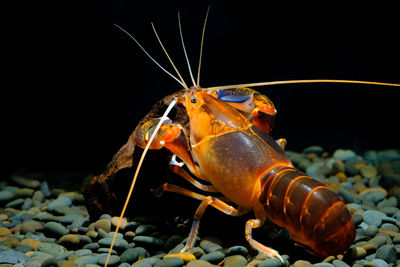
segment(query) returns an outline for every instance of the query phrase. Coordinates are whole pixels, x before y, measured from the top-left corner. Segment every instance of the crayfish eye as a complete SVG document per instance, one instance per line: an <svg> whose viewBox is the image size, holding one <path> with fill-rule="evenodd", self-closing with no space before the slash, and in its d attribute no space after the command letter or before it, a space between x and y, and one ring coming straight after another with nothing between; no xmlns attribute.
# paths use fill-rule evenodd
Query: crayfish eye
<svg viewBox="0 0 400 267"><path fill-rule="evenodd" d="M191 103L197 103L197 98L195 97L191 97L190 99Z"/></svg>

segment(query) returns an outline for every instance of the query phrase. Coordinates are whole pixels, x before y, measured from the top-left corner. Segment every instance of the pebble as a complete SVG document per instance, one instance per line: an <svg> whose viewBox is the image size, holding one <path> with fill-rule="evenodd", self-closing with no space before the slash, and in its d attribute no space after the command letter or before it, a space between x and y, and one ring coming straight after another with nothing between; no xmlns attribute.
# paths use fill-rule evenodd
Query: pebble
<svg viewBox="0 0 400 267"><path fill-rule="evenodd" d="M96 221L94 225L94 228L97 232L100 228L101 229L108 233L109 232L111 231L111 219L100 219Z"/></svg>
<svg viewBox="0 0 400 267"><path fill-rule="evenodd" d="M355 158L356 156L355 152L351 150L339 149L337 149L333 154L333 158L338 159L342 161L347 161L347 160Z"/></svg>
<svg viewBox="0 0 400 267"><path fill-rule="evenodd" d="M48 208L46 208L50 211L54 211L55 208L61 206L68 206L68 207L72 205L72 202L70 198L66 197L61 197L59 198L58 198L49 203Z"/></svg>
<svg viewBox="0 0 400 267"><path fill-rule="evenodd" d="M164 256L164 259L171 257L174 257L182 259L185 263L189 262L190 261L196 260L196 257L192 254L188 252L179 252L181 253L172 254L168 254Z"/></svg>
<svg viewBox="0 0 400 267"><path fill-rule="evenodd" d="M63 236L58 240L58 242L59 244L71 249L73 248L77 248L80 242L80 240L78 236L74 234L67 234Z"/></svg>
<svg viewBox="0 0 400 267"><path fill-rule="evenodd" d="M9 191L0 191L0 202L7 202L14 198L14 193Z"/></svg>
<svg viewBox="0 0 400 267"><path fill-rule="evenodd" d="M121 222L119 226L120 229L123 230L124 230L128 223L126 218L122 218ZM119 217L112 217L111 220L111 224L116 228L119 222Z"/></svg>
<svg viewBox="0 0 400 267"><path fill-rule="evenodd" d="M155 237L147 236L135 236L132 240L139 245L144 247L148 247L155 248L162 247L164 244L163 240L160 239Z"/></svg>
<svg viewBox="0 0 400 267"><path fill-rule="evenodd" d="M349 267L351 266L341 260L335 259L337 260L333 260L332 264L336 267Z"/></svg>
<svg viewBox="0 0 400 267"><path fill-rule="evenodd" d="M108 265L110 266L114 266L121 262L121 258L119 256L115 255L111 255L109 259ZM98 264L102 266L105 265L106 260L107 256L107 254L101 254L97 261L97 265Z"/></svg>
<svg viewBox="0 0 400 267"><path fill-rule="evenodd" d="M396 249L393 245L387 244L385 245L383 245L377 249L376 253L376 257L377 259L381 259L390 264L391 263L395 263L397 258L397 254Z"/></svg>
<svg viewBox="0 0 400 267"><path fill-rule="evenodd" d="M374 210L368 210L362 213L363 220L365 223L374 225L378 227L382 224L382 218L387 216L382 212Z"/></svg>
<svg viewBox="0 0 400 267"><path fill-rule="evenodd" d="M34 192L34 190L30 188L21 188L17 189L14 193L15 197L18 198L27 198L32 196Z"/></svg>
<svg viewBox="0 0 400 267"><path fill-rule="evenodd" d="M21 198L17 198L19 199L15 199L9 202L4 206L7 208L17 208L21 207L24 203L25 200Z"/></svg>
<svg viewBox="0 0 400 267"><path fill-rule="evenodd" d="M215 251L211 252L200 257L202 258L199 259L207 261L211 263L216 264L220 262L224 259L225 255L223 252L219 251Z"/></svg>
<svg viewBox="0 0 400 267"><path fill-rule="evenodd" d="M200 247L207 253L213 252L215 251L219 251L223 252L224 250L222 246L218 244L213 242L213 241L206 240L202 240L200 243Z"/></svg>
<svg viewBox="0 0 400 267"><path fill-rule="evenodd" d="M197 260L189 262L186 266L189 267L212 267L213 265L206 261L202 260Z"/></svg>
<svg viewBox="0 0 400 267"><path fill-rule="evenodd" d="M12 231L5 227L0 227L0 237L3 237L11 235Z"/></svg>
<svg viewBox="0 0 400 267"><path fill-rule="evenodd" d="M20 186L24 187L33 188L31 189L36 189L40 187L40 182L37 180L22 176L18 175L12 175L11 178L11 180Z"/></svg>
<svg viewBox="0 0 400 267"><path fill-rule="evenodd" d="M62 236L67 234L68 232L68 231L62 224L55 222L47 222L43 227L43 233L47 236L52 237L59 238Z"/></svg>
<svg viewBox="0 0 400 267"><path fill-rule="evenodd" d="M135 235L148 235L154 232L157 228L155 225L147 224L142 224L137 227L135 231Z"/></svg>
<svg viewBox="0 0 400 267"><path fill-rule="evenodd" d="M63 246L54 243L44 242L43 242L38 245L38 251L44 252L54 256L56 256L61 253L67 252L67 249Z"/></svg>
<svg viewBox="0 0 400 267"><path fill-rule="evenodd" d="M128 242L121 238L119 238L117 237L113 246L114 249L121 250L125 250L129 248ZM98 243L99 245L104 247L108 247L110 246L113 239L114 238L108 237L107 237L99 240Z"/></svg>
<svg viewBox="0 0 400 267"><path fill-rule="evenodd" d="M234 255L238 255L247 256L249 253L246 247L242 246L234 246L227 249L226 254L228 256Z"/></svg>
<svg viewBox="0 0 400 267"><path fill-rule="evenodd" d="M3 246L0 246L0 263L6 264L10 264L23 263L31 261L31 260L28 256L21 252L10 249Z"/></svg>
<svg viewBox="0 0 400 267"><path fill-rule="evenodd" d="M278 267L282 266L282 262L277 258L273 257L275 258L269 258L261 262L258 266L259 267Z"/></svg>
<svg viewBox="0 0 400 267"><path fill-rule="evenodd" d="M32 197L32 200L35 202L41 203L44 199L44 194L40 191L35 191Z"/></svg>
<svg viewBox="0 0 400 267"><path fill-rule="evenodd" d="M160 261L156 262L153 266L154 267L179 267L184 265L184 261L180 258L174 257L169 257L171 258L166 258Z"/></svg>
<svg viewBox="0 0 400 267"><path fill-rule="evenodd" d="M42 181L44 182L41 182L40 186L40 190L43 194L44 197L47 198L45 197L49 197L51 196L50 191L48 185L46 181Z"/></svg>

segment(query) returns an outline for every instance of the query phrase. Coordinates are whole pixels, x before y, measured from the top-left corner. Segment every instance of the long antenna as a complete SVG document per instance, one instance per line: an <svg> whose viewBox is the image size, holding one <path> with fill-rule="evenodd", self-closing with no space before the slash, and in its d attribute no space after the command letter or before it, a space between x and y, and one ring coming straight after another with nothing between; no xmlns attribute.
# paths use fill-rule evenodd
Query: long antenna
<svg viewBox="0 0 400 267"><path fill-rule="evenodd" d="M159 43L163 50L177 74L181 80L184 85L184 88L188 89L188 87L184 81L184 80L174 64L172 60L166 50L161 41L153 23L151 23L153 30L157 38Z"/></svg>
<svg viewBox="0 0 400 267"><path fill-rule="evenodd" d="M141 49L154 63L166 73L179 83L182 86L186 88L188 87L181 81L174 76L164 68L149 54L135 38L129 33L124 29L118 25L114 23L112 24L122 31L130 37Z"/></svg>
<svg viewBox="0 0 400 267"><path fill-rule="evenodd" d="M197 77L197 82L196 87L198 88L200 87L199 82L200 84L200 72L202 59L203 47L204 40L205 34L205 30L207 21L210 8L210 5L207 10L205 19L203 27L202 35L201 40L200 52L199 61Z"/></svg>
<svg viewBox="0 0 400 267"><path fill-rule="evenodd" d="M178 11L178 21L180 33L181 40L185 56L186 60L189 70L191 79L193 83L193 86L196 87L196 85L191 69L189 61L186 50L184 43L182 31L180 18L180 14Z"/></svg>
<svg viewBox="0 0 400 267"><path fill-rule="evenodd" d="M115 242L121 222L124 215L131 196L133 189L139 173L142 164L145 156L151 144L159 130L162 124L167 117L167 116L175 105L177 101L176 97L169 105L167 109L164 113L156 127L147 144L142 154L136 169L126 200L124 206L120 215L118 223L114 233L113 237L105 263L105 267L107 267L111 254L113 246Z"/></svg>
<svg viewBox="0 0 400 267"><path fill-rule="evenodd" d="M262 86L279 85L292 84L313 83L342 83L363 84L377 85L390 86L400 86L400 84L390 83L376 82L368 81L346 80L324 79L309 79L305 80L294 80L282 81L262 82L256 83L238 84L234 85L218 86L205 88L205 89L210 90L216 90L233 88L240 87L253 87Z"/></svg>

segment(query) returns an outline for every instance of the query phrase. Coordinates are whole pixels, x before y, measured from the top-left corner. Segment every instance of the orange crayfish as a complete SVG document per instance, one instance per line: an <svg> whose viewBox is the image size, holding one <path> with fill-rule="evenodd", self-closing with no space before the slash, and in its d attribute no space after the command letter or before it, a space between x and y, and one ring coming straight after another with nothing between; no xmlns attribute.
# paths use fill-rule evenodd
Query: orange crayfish
<svg viewBox="0 0 400 267"><path fill-rule="evenodd" d="M246 240L256 249L270 256L280 258L279 253L271 248L265 246L253 239L252 229L262 226L266 218L289 231L293 240L319 257L344 253L355 240L355 227L350 213L341 199L324 185L294 168L284 151L286 143L284 139L274 140L270 135L275 120L276 112L274 105L266 96L247 87L278 84L320 82L362 83L399 86L400 85L370 82L335 80L309 80L259 83L205 88L199 86L200 64L196 82L190 70L193 86L188 87L178 72L179 79L167 72L185 88L176 94L162 117L149 117L145 123L141 124L135 129L133 137L137 145L145 149L136 171L130 191L121 216L122 219L145 153L150 149L160 149L165 147L174 154L170 163L172 171L179 175L196 187L204 191L204 195L167 183L154 192L159 195L166 191L178 193L201 201L194 216L194 221L184 251L193 246L201 218L206 208L210 205L228 215L239 216L252 210L256 218L248 220L245 227ZM167 118L166 116L176 103L183 106L189 121L187 128ZM207 192L220 192L231 202L237 204L236 208L217 197L207 196ZM121 28L117 26L131 37L150 58L155 61L134 38ZM153 26L153 30L172 65L176 69L163 46ZM203 184L200 180L209 181L211 185ZM203 45L205 21L203 31L201 50ZM185 49L181 32L182 47Z"/></svg>

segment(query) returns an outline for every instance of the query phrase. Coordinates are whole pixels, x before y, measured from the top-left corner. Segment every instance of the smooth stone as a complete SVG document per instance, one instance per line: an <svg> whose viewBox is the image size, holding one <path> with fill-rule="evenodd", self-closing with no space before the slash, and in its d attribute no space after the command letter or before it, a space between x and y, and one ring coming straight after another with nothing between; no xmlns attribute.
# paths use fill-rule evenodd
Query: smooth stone
<svg viewBox="0 0 400 267"><path fill-rule="evenodd" d="M83 249L90 249L92 251L96 250L101 247L100 246L98 243L88 243L90 244L85 244L87 245L83 246Z"/></svg>
<svg viewBox="0 0 400 267"><path fill-rule="evenodd" d="M202 240L200 243L200 247L207 253L213 252L216 251L224 252L224 250L222 246L211 241L207 240Z"/></svg>
<svg viewBox="0 0 400 267"><path fill-rule="evenodd" d="M44 195L41 191L37 190L39 191L35 191L32 197L32 200L35 202L41 203L44 199Z"/></svg>
<svg viewBox="0 0 400 267"><path fill-rule="evenodd" d="M58 267L58 265L56 259L55 260L52 256L51 258L48 258L43 261L41 265L41 267L49 267L53 266Z"/></svg>
<svg viewBox="0 0 400 267"><path fill-rule="evenodd" d="M387 243L387 238L384 236L378 236L378 235L376 236L367 242L371 244L377 249L381 246Z"/></svg>
<svg viewBox="0 0 400 267"><path fill-rule="evenodd" d="M184 261L180 258L174 257L170 257L172 258L166 258L160 261L156 262L153 266L154 267L180 267L184 265Z"/></svg>
<svg viewBox="0 0 400 267"><path fill-rule="evenodd" d="M72 261L68 260L64 261L63 261L60 266L61 267L78 267L78 265Z"/></svg>
<svg viewBox="0 0 400 267"><path fill-rule="evenodd" d="M55 222L47 222L43 227L43 233L47 236L58 238L68 233L68 231L62 224Z"/></svg>
<svg viewBox="0 0 400 267"><path fill-rule="evenodd" d="M389 230L395 232L399 232L399 227L391 223L385 223L381 225L380 229L383 230Z"/></svg>
<svg viewBox="0 0 400 267"><path fill-rule="evenodd" d="M368 165L365 166L360 169L360 171L361 175L366 178L369 179L370 179L376 176L377 174L378 173L376 168L372 166Z"/></svg>
<svg viewBox="0 0 400 267"><path fill-rule="evenodd" d="M241 255L237 255L233 256L230 256L225 258L224 266L231 267L242 267L246 266L247 262L246 258ZM258 266L260 266L259 264Z"/></svg>
<svg viewBox="0 0 400 267"><path fill-rule="evenodd" d="M136 243L142 246L158 247L162 247L164 245L164 241L161 239L149 236L136 236L131 240Z"/></svg>
<svg viewBox="0 0 400 267"><path fill-rule="evenodd" d="M45 242L42 242L42 243L38 245L38 251L44 252L54 256L58 256L57 255L62 253L67 252L67 249L63 246L57 244Z"/></svg>
<svg viewBox="0 0 400 267"><path fill-rule="evenodd" d="M186 266L189 267L210 267L215 266L210 263L206 261L202 260L197 260L189 262Z"/></svg>
<svg viewBox="0 0 400 267"><path fill-rule="evenodd" d="M109 259L108 265L112 266L116 265L121 262L121 258L119 256L115 255L111 255ZM107 254L99 254L101 255L98 259L97 264L101 265L101 266L105 265L106 260L107 256Z"/></svg>
<svg viewBox="0 0 400 267"><path fill-rule="evenodd" d="M91 255L92 253L92 251L88 249L78 249L80 250L76 250L75 253L77 255L82 256Z"/></svg>
<svg viewBox="0 0 400 267"><path fill-rule="evenodd" d="M202 256L200 259L203 260L207 261L211 263L216 264L220 262L224 259L225 255L223 252L219 251L214 251L212 252L211 252Z"/></svg>
<svg viewBox="0 0 400 267"><path fill-rule="evenodd" d="M115 232L111 232L107 233L105 237L113 238L115 234ZM121 233L117 233L117 234L116 238L123 239L123 234Z"/></svg>
<svg viewBox="0 0 400 267"><path fill-rule="evenodd" d="M104 219L106 219L111 220L112 218L112 216L108 214L102 214L99 218L99 220Z"/></svg>
<svg viewBox="0 0 400 267"><path fill-rule="evenodd" d="M42 212L35 214L33 218L43 222L47 222L55 220L54 219L54 215L51 214L47 212Z"/></svg>
<svg viewBox="0 0 400 267"><path fill-rule="evenodd" d="M385 190L382 188L370 188L364 190L360 193L363 200L366 199L370 200L375 204L376 204L381 201L384 200L387 194L386 190Z"/></svg>
<svg viewBox="0 0 400 267"><path fill-rule="evenodd" d="M198 259L203 255L205 254L204 250L202 248L198 247L193 247L188 250L186 251L192 254Z"/></svg>
<svg viewBox="0 0 400 267"><path fill-rule="evenodd" d="M128 263L122 263L117 267L129 267L132 266Z"/></svg>
<svg viewBox="0 0 400 267"><path fill-rule="evenodd" d="M385 260L381 259L373 259L372 262L373 266L376 267L388 267L390 266Z"/></svg>
<svg viewBox="0 0 400 267"><path fill-rule="evenodd" d="M176 247L172 249L167 253L172 254L178 253L184 248L184 244L182 243L179 244L175 246Z"/></svg>
<svg viewBox="0 0 400 267"><path fill-rule="evenodd" d="M24 202L21 207L21 210L26 210L30 209L33 205L33 200L30 198L26 198L24 201Z"/></svg>
<svg viewBox="0 0 400 267"><path fill-rule="evenodd" d="M363 219L362 215L358 214L354 214L353 216L352 214L352 218L355 225L359 225L363 220Z"/></svg>
<svg viewBox="0 0 400 267"><path fill-rule="evenodd" d="M352 159L356 157L356 153L354 151L347 149L348 150L342 149L337 149L333 154L333 158L336 159L338 159L342 161L346 161L350 159Z"/></svg>
<svg viewBox="0 0 400 267"><path fill-rule="evenodd" d="M119 226L120 229L123 230L124 230L128 223L126 218L122 218L121 222ZM119 222L119 217L113 217L111 220L111 224L116 228Z"/></svg>
<svg viewBox="0 0 400 267"><path fill-rule="evenodd" d="M374 225L378 227L382 224L382 218L387 216L382 212L374 210L368 210L362 213L363 220L365 223Z"/></svg>
<svg viewBox="0 0 400 267"><path fill-rule="evenodd" d="M101 254L105 253L108 254L109 250L109 248L105 248L106 247L102 248L99 248L97 251L97 253ZM111 255L118 255L117 251L113 249L112 248Z"/></svg>
<svg viewBox="0 0 400 267"><path fill-rule="evenodd" d="M228 250L226 252L226 256L237 255L247 256L249 253L246 247L242 246L235 246L228 248Z"/></svg>
<svg viewBox="0 0 400 267"><path fill-rule="evenodd" d="M160 261L160 259L153 257L149 258L146 258L138 261L133 264L132 265L132 266L137 267L144 267L151 266L149 267L153 266L156 262Z"/></svg>
<svg viewBox="0 0 400 267"><path fill-rule="evenodd" d="M19 245L20 245L20 243L18 239L16 237L12 235L6 237L4 238L6 239L2 238L1 245L9 248L14 248Z"/></svg>
<svg viewBox="0 0 400 267"><path fill-rule="evenodd" d="M182 242L183 238L182 236L178 235L172 235L166 240L165 245L166 250L169 251L173 249L175 247Z"/></svg>
<svg viewBox="0 0 400 267"><path fill-rule="evenodd" d="M97 254L95 255L91 255L83 256L73 260L72 261L79 266L86 266L90 264L97 264L98 260L103 254ZM106 253L105 255L107 255Z"/></svg>
<svg viewBox="0 0 400 267"><path fill-rule="evenodd" d="M32 196L34 192L34 190L30 188L20 188L14 192L15 197L18 198L27 198Z"/></svg>
<svg viewBox="0 0 400 267"><path fill-rule="evenodd" d="M77 219L82 218L84 217L80 214L70 213L72 214L68 214L62 217L59 221L60 223L67 224L71 224ZM76 228L80 226L78 226L73 227Z"/></svg>
<svg viewBox="0 0 400 267"><path fill-rule="evenodd" d="M383 245L377 249L376 253L376 257L377 259L381 259L390 264L391 263L395 263L397 258L397 254L395 246L387 244L385 245Z"/></svg>
<svg viewBox="0 0 400 267"><path fill-rule="evenodd" d="M192 254L188 252L181 252L173 254L168 254L164 256L164 259L171 257L176 257L181 259L186 263L190 261L196 260L196 257Z"/></svg>
<svg viewBox="0 0 400 267"><path fill-rule="evenodd" d="M382 207L384 208L380 208L380 212L381 211L387 215L388 216L392 216L397 212L400 210L396 207Z"/></svg>
<svg viewBox="0 0 400 267"><path fill-rule="evenodd" d="M12 182L13 181L20 186L25 187L36 189L40 187L40 182L37 180L26 177L19 175L12 175L11 178Z"/></svg>
<svg viewBox="0 0 400 267"><path fill-rule="evenodd" d="M349 267L351 266L341 260L336 259L334 260L333 260L332 264L336 267Z"/></svg>
<svg viewBox="0 0 400 267"><path fill-rule="evenodd" d="M31 260L28 256L21 252L10 249L3 246L0 246L0 263L7 264L12 264L23 263L31 261Z"/></svg>
<svg viewBox="0 0 400 267"><path fill-rule="evenodd" d="M313 153L320 155L321 154L325 151L324 150L321 146L313 145L308 147L307 147L304 149L302 153L304 154Z"/></svg>
<svg viewBox="0 0 400 267"><path fill-rule="evenodd" d="M44 181L40 183L40 190L43 194L44 197L50 197L51 195L48 185L46 181Z"/></svg>
<svg viewBox="0 0 400 267"><path fill-rule="evenodd" d="M282 266L282 265L281 261L277 258L273 257L275 258L269 258L261 262L258 266L259 267L278 267Z"/></svg>
<svg viewBox="0 0 400 267"><path fill-rule="evenodd" d="M12 234L11 230L5 227L0 227L0 237L3 237L8 236Z"/></svg>
<svg viewBox="0 0 400 267"><path fill-rule="evenodd" d="M33 233L39 230L43 229L43 227L41 223L34 220L28 220L30 221L23 222L20 226L20 231L22 234Z"/></svg>
<svg viewBox="0 0 400 267"><path fill-rule="evenodd" d="M371 224L373 225L367 225L367 229L365 230L365 234L370 237L374 237L379 231L377 227L378 226Z"/></svg>
<svg viewBox="0 0 400 267"><path fill-rule="evenodd" d="M379 151L378 153L378 157L379 161L389 161L400 160L400 154L397 150L391 149L386 149L388 150Z"/></svg>
<svg viewBox="0 0 400 267"><path fill-rule="evenodd" d="M123 239L119 238L116 238L113 246L115 249L124 250L128 249L129 245L128 246L128 242ZM101 246L109 247L111 245L112 241L113 238L107 237L105 238L103 238L98 241L98 244Z"/></svg>
<svg viewBox="0 0 400 267"><path fill-rule="evenodd" d="M90 223L89 219L82 216L81 217L75 218L72 223L71 223L69 227L73 228L86 227L90 224ZM90 230L85 231L87 232Z"/></svg>
<svg viewBox="0 0 400 267"><path fill-rule="evenodd" d="M124 263L129 263L131 264L137 261L139 253L137 252L139 251L134 249L136 248L128 248L128 249L124 251L121 255L121 261Z"/></svg>
<svg viewBox="0 0 400 267"><path fill-rule="evenodd" d="M68 206L68 207L72 205L72 202L70 198L66 197L61 197L59 198L58 198L49 203L47 210L52 211L57 207L62 206Z"/></svg>
<svg viewBox="0 0 400 267"><path fill-rule="evenodd" d="M9 202L4 206L7 208L18 208L23 205L25 200L21 198L19 198L14 200L13 200Z"/></svg>
<svg viewBox="0 0 400 267"><path fill-rule="evenodd" d="M27 238L23 240L20 243L20 245L27 246L31 248L33 250L37 250L39 245L41 244L41 241L31 238Z"/></svg>
<svg viewBox="0 0 400 267"><path fill-rule="evenodd" d="M317 263L315 264L314 265L314 266L321 267L333 267L334 265L330 263Z"/></svg>
<svg viewBox="0 0 400 267"><path fill-rule="evenodd" d="M59 197L66 197L71 199L74 204L79 204L84 203L85 199L83 195L82 194L75 191L71 192L65 192L60 194Z"/></svg>
<svg viewBox="0 0 400 267"><path fill-rule="evenodd" d="M352 203L354 202L354 198L353 194L348 191L349 190L343 189L341 189L336 193L344 199L345 203Z"/></svg>
<svg viewBox="0 0 400 267"><path fill-rule="evenodd" d="M20 245L16 247L15 246L14 250L17 251L24 253L29 252L27 251L32 251L32 249L28 246L24 245Z"/></svg>
<svg viewBox="0 0 400 267"><path fill-rule="evenodd" d="M135 235L148 235L152 233L157 230L157 227L155 225L147 224L142 224L137 227L135 231Z"/></svg>
<svg viewBox="0 0 400 267"><path fill-rule="evenodd" d="M302 260L298 260L294 262L293 265L295 267L311 266L311 263L308 261Z"/></svg>
<svg viewBox="0 0 400 267"><path fill-rule="evenodd" d="M63 236L58 240L58 244L59 244L71 249L73 248L77 248L80 242L80 240L78 236L74 234L67 234Z"/></svg>
<svg viewBox="0 0 400 267"><path fill-rule="evenodd" d="M104 230L107 233L111 231L111 219L100 219L96 221L94 225L94 228L97 232L100 229Z"/></svg>

